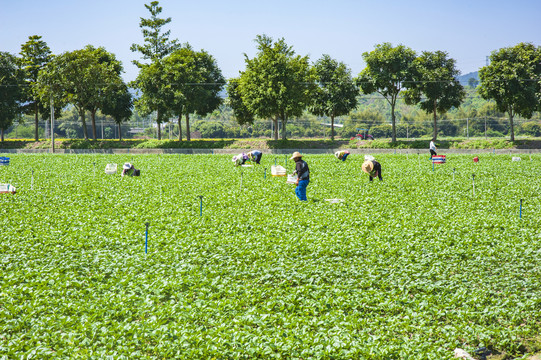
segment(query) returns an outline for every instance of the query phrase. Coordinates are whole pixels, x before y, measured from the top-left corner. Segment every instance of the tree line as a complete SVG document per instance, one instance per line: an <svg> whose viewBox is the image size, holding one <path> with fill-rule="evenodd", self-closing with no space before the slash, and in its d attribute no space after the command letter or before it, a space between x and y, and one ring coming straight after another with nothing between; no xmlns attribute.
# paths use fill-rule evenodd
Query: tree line
<svg viewBox="0 0 541 360"><path fill-rule="evenodd" d="M163 29L172 19L159 17L163 10L157 0L145 5L151 17L141 18L139 23L144 39L143 44L132 44L131 51L140 54L141 59L133 61L140 71L133 82L125 83L122 78L123 67L113 54L100 47L89 45L82 49L54 55L39 35L32 35L22 47L19 56L0 51L0 133L3 142L5 131L21 113L33 116L35 121L35 141L39 140L38 120L60 115L68 104L75 108L83 126L84 138L88 139L86 116L90 115L92 138L96 141L96 115L98 111L113 118L119 127L132 116L134 108L142 117L154 113L160 140L161 123L177 118L179 142L183 140L182 120L185 120L186 140L190 140L190 116L207 116L223 103L222 91L227 91L226 102L232 109L236 121L242 125L270 119L274 125L273 139L277 140L279 124L282 128L282 138L286 139L288 121L300 116L306 111L318 116L328 116L331 120L330 136L334 139L334 122L336 117L350 114L358 105L359 94L380 94L390 108L392 142L397 140L396 107L400 96L409 105L416 105L432 117L433 139L438 137L438 118L464 102L466 91L457 79L460 74L453 59L444 51L425 51L420 54L403 45L379 44L371 51L361 54L366 66L355 78L345 64L326 54L312 64L307 56L298 55L284 39L275 40L265 35L256 35L257 54L251 59L245 54L245 69L236 77L226 81L214 57L204 50L195 51L188 43L181 44L177 39L170 39L170 32ZM513 117L531 118L534 112L541 110L541 48L529 43L520 43L514 46L495 50L490 57L490 64L479 70L480 82L476 89L481 98L494 101L499 111L509 115L511 141L514 141ZM128 91L130 87L136 89L135 95Z"/></svg>

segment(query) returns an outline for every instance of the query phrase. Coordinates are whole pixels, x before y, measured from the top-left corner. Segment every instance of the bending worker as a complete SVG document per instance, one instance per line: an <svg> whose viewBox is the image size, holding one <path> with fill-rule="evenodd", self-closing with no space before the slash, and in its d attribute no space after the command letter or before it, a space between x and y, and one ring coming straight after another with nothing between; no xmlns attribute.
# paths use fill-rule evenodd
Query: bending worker
<svg viewBox="0 0 541 360"><path fill-rule="evenodd" d="M343 151L338 151L334 154L337 159L339 160L346 161L347 156L351 153L350 152L346 150L341 150Z"/></svg>
<svg viewBox="0 0 541 360"><path fill-rule="evenodd" d="M123 166L122 176L140 176L140 170L136 169L135 168L131 163L125 163Z"/></svg>
<svg viewBox="0 0 541 360"><path fill-rule="evenodd" d="M293 174L297 174L297 179L296 183L297 187L295 189L295 193L299 200L303 201L307 201L306 190L309 183L309 168L307 163L302 159L302 155L298 152L294 152L290 160L294 160L296 165L296 169Z"/></svg>
<svg viewBox="0 0 541 360"><path fill-rule="evenodd" d="M249 152L248 152L247 156L251 162L254 162L259 165L262 157L262 152L258 150L253 150Z"/></svg>
<svg viewBox="0 0 541 360"><path fill-rule="evenodd" d="M243 153L233 157L232 160L233 161L235 166L237 166L244 165L245 163L249 158L247 154Z"/></svg>
<svg viewBox="0 0 541 360"><path fill-rule="evenodd" d="M362 165L362 170L369 175L369 180L371 181L377 176L381 182L382 180L381 167L380 163L375 160L376 159L373 159L369 160L365 160L365 161Z"/></svg>

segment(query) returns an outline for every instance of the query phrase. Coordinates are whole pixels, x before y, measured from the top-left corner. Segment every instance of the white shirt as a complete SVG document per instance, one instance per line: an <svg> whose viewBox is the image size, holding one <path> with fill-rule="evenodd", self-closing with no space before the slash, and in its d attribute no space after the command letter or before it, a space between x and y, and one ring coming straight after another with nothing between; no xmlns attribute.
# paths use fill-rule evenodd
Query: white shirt
<svg viewBox="0 0 541 360"><path fill-rule="evenodd" d="M434 150L435 152L436 148L436 147L433 141L431 141L430 144L430 150Z"/></svg>

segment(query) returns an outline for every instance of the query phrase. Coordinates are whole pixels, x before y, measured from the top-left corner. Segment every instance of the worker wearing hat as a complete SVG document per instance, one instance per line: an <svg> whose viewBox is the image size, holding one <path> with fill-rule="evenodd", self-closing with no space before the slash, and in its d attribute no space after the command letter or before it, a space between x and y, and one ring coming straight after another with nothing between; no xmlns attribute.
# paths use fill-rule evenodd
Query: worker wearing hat
<svg viewBox="0 0 541 360"><path fill-rule="evenodd" d="M290 159L295 161L296 169L293 174L297 174L297 177L295 193L299 200L303 201L307 201L306 190L309 183L309 168L307 163L302 159L302 155L298 152L294 152Z"/></svg>
<svg viewBox="0 0 541 360"><path fill-rule="evenodd" d="M381 168L381 166L379 162L378 162L374 159L370 160L366 160L362 165L362 170L369 175L369 180L372 181L376 176L378 177L380 181L382 181Z"/></svg>
<svg viewBox="0 0 541 360"><path fill-rule="evenodd" d="M247 155L250 161L254 162L259 165L262 157L262 152L258 150L253 150L249 152L248 151Z"/></svg>
<svg viewBox="0 0 541 360"><path fill-rule="evenodd" d="M139 176L140 174L140 170L136 169L135 168L131 163L125 163L123 166L122 176Z"/></svg>
<svg viewBox="0 0 541 360"><path fill-rule="evenodd" d="M247 160L249 160L249 159L248 155L243 152L243 153L240 154L233 157L232 160L233 161L235 166L237 166L244 165Z"/></svg>
<svg viewBox="0 0 541 360"><path fill-rule="evenodd" d="M338 151L334 154L337 159L342 161L346 161L347 156L351 153L350 152L346 150L341 150L343 151Z"/></svg>

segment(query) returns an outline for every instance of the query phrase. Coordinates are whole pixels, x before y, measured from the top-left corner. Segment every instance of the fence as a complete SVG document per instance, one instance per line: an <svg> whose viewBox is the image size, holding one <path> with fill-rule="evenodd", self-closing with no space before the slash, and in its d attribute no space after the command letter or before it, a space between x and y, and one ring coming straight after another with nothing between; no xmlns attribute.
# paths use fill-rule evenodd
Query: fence
<svg viewBox="0 0 541 360"><path fill-rule="evenodd" d="M487 138L509 137L510 122L507 118L484 117L482 118L450 119L440 119L437 123L440 136ZM271 120L261 122L250 128L231 125L232 121L222 122L215 120L191 120L191 138L239 138L262 137L271 138L273 134L273 125ZM323 119L319 121L304 119L297 119L287 122L287 138L330 138L330 122ZM368 134L373 135L375 139L387 138L391 136L391 124L381 124L363 125L363 119L345 120L347 126L343 126L343 119L338 118L334 134L338 138L348 139L362 132L361 128L369 128ZM158 126L148 118L143 120L123 123L120 128L123 139L143 138L150 139L158 139ZM397 138L412 139L432 136L433 124L432 120L416 121L409 123L397 122ZM54 130L55 138L81 139L85 136L81 121L71 121L56 120ZM515 135L519 136L536 137L541 136L541 120L514 119ZM8 128L4 133L6 139L33 139L35 132L34 121L21 124L17 123ZM119 128L115 122L98 118L96 122L96 139L119 139ZM161 139L178 139L179 131L177 121L173 121L161 124ZM50 139L51 132L49 121L39 121L38 126L39 139ZM88 138L94 138L90 119L86 122ZM223 128L214 131L204 124L222 124ZM280 137L283 130L279 122L279 129ZM182 138L186 137L184 125Z"/></svg>

